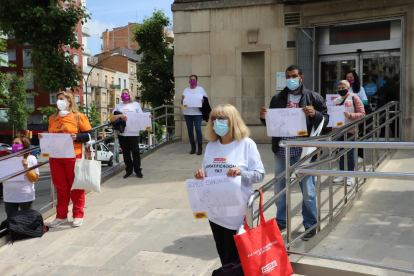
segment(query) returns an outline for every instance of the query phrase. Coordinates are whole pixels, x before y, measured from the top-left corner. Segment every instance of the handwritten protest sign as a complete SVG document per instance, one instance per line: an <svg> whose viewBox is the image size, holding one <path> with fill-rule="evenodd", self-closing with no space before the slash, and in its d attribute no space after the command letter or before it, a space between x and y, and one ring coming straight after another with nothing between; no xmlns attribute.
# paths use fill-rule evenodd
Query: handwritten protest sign
<svg viewBox="0 0 414 276"><path fill-rule="evenodd" d="M338 94L327 94L326 97L326 105L329 106L334 106L334 105L333 101L337 98L341 96Z"/></svg>
<svg viewBox="0 0 414 276"><path fill-rule="evenodd" d="M224 176L219 176L215 177L206 177L205 180L189 179L187 181L187 188L190 204L193 212L196 219L208 218L239 216L244 216L246 213L246 205L242 197L241 188L241 177L239 176L235 178Z"/></svg>
<svg viewBox="0 0 414 276"><path fill-rule="evenodd" d="M73 140L70 134L42 133L43 138L39 139L40 143L41 152L43 157L62 158L74 158L76 157L73 144Z"/></svg>
<svg viewBox="0 0 414 276"><path fill-rule="evenodd" d="M285 137L304 136L308 135L307 131L306 118L305 114L301 108L284 108L282 109L269 109L265 116L266 116L267 135L271 137Z"/></svg>
<svg viewBox="0 0 414 276"><path fill-rule="evenodd" d="M329 123L328 123L327 127L332 127L336 128L341 127L345 125L345 118L344 114L345 110L345 106L341 105L343 106L328 106Z"/></svg>
<svg viewBox="0 0 414 276"><path fill-rule="evenodd" d="M143 130L151 130L152 128L151 119L150 117L151 113L149 112L145 112L143 113L127 113L126 115L128 119L126 122L126 127L125 132L135 132Z"/></svg>
<svg viewBox="0 0 414 276"><path fill-rule="evenodd" d="M203 95L201 94L186 94L184 99L183 102L183 107L202 107L202 103Z"/></svg>
<svg viewBox="0 0 414 276"><path fill-rule="evenodd" d="M2 161L1 163L0 174L0 179L7 176L23 170L24 168L22 163L23 157L15 157L13 158L7 159ZM6 181L24 181L24 174L18 176Z"/></svg>

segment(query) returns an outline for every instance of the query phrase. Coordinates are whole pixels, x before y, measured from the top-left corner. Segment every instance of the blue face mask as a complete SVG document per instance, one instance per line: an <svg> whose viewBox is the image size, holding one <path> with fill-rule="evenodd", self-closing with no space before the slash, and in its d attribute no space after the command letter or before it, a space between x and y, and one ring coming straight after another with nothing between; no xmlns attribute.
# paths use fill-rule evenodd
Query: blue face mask
<svg viewBox="0 0 414 276"><path fill-rule="evenodd" d="M229 129L227 122L227 120L222 120L216 119L213 126L213 130L214 130L216 134L222 137L226 135L228 133Z"/></svg>
<svg viewBox="0 0 414 276"><path fill-rule="evenodd" d="M287 86L289 90L293 91L299 88L300 85L299 80L300 79L291 79L293 78L286 80L286 86Z"/></svg>

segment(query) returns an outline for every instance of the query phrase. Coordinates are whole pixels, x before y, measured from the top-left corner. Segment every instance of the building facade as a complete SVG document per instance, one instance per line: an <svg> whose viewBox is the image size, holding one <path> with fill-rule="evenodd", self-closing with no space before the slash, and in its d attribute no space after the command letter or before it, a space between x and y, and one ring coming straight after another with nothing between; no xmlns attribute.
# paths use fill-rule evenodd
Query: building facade
<svg viewBox="0 0 414 276"><path fill-rule="evenodd" d="M413 94L412 66L414 59L412 45L414 25L413 18L414 2L407 0L386 2L345 0L329 1L298 1L258 0L253 2L248 0L232 1L228 0L206 1L176 0L172 6L174 21L175 50L174 67L176 90L175 104L179 105L183 90L188 86L188 79L191 74L199 75L199 85L203 87L210 98L213 107L219 104L228 103L235 105L250 128L253 139L259 142L269 141L264 127L260 124L259 115L261 107L268 107L272 96L285 87L284 72L289 65L298 63L304 70L304 86L323 95L336 93L336 83L342 79L346 71L355 70L361 78L361 85L366 89L370 106L375 110L390 101L399 101L403 114L402 126L398 129L404 141L413 141L414 113L411 107ZM184 134L186 129L182 123Z"/></svg>
<svg viewBox="0 0 414 276"><path fill-rule="evenodd" d="M125 26L114 28L111 32L107 29L103 32L101 37L100 37L103 41L103 46L101 50L103 52L107 52L113 49L121 47L133 50L138 50L139 46L137 42L132 40L134 39L133 29L139 24L129 22L127 26Z"/></svg>

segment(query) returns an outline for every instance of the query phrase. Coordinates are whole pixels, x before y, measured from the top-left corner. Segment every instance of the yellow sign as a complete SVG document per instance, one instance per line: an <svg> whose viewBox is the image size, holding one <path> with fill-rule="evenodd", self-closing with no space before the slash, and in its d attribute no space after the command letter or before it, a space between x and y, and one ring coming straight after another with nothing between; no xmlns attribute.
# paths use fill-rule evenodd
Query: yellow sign
<svg viewBox="0 0 414 276"><path fill-rule="evenodd" d="M42 156L45 157L50 157L50 154L46 153L42 153Z"/></svg>
<svg viewBox="0 0 414 276"><path fill-rule="evenodd" d="M337 126L343 126L343 122L339 122L338 121Z"/></svg>
<svg viewBox="0 0 414 276"><path fill-rule="evenodd" d="M198 219L207 218L207 216L206 212L197 212L199 213L194 213L195 218Z"/></svg>
<svg viewBox="0 0 414 276"><path fill-rule="evenodd" d="M184 108L185 106L185 108L189 106L187 105L183 105Z"/></svg>
<svg viewBox="0 0 414 276"><path fill-rule="evenodd" d="M145 128L147 130L151 130L153 128L150 126Z"/></svg>
<svg viewBox="0 0 414 276"><path fill-rule="evenodd" d="M307 131L298 131L297 134L297 136L306 136L307 135Z"/></svg>

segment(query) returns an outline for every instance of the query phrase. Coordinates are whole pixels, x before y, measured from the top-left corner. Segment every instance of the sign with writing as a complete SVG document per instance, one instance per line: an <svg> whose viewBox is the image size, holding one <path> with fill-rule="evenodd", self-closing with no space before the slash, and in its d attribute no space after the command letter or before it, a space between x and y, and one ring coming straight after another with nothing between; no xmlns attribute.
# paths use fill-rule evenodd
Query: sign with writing
<svg viewBox="0 0 414 276"><path fill-rule="evenodd" d="M360 24L341 26L330 26L330 32L329 45L336 45L356 43L377 41L390 40L390 35L391 25L390 21L384 21L380 22L370 23L364 24Z"/></svg>
<svg viewBox="0 0 414 276"><path fill-rule="evenodd" d="M267 135L271 137L284 137L307 136L308 134L307 132L306 117L302 109L303 108L282 108L278 109L268 109L266 116Z"/></svg>
<svg viewBox="0 0 414 276"><path fill-rule="evenodd" d="M340 106L330 106L326 107L328 108L329 121L327 127L332 127L337 128L341 127L345 125L345 118L346 120L344 113L346 111L344 105Z"/></svg>
<svg viewBox="0 0 414 276"><path fill-rule="evenodd" d="M188 179L186 183L190 203L195 219L223 217L240 216L244 216L246 213L246 205L241 192L241 177L237 176L236 178L224 176L219 176L215 177L207 177L203 180L192 179Z"/></svg>
<svg viewBox="0 0 414 276"><path fill-rule="evenodd" d="M371 96L372 95L376 94L376 93L378 89L376 85L372 83L370 83L366 85L364 89L365 89L366 94Z"/></svg>
<svg viewBox="0 0 414 276"><path fill-rule="evenodd" d="M15 157L1 161L0 178L0 179L23 170L24 168L22 163L23 157ZM7 181L24 181L24 173L11 179Z"/></svg>
<svg viewBox="0 0 414 276"><path fill-rule="evenodd" d="M70 134L62 134L46 133L42 133L43 138L39 139L40 143L41 152L43 157L62 158L74 158L76 157L73 144L73 140Z"/></svg>
<svg viewBox="0 0 414 276"><path fill-rule="evenodd" d="M341 96L338 94L326 94L326 105L328 106L332 106L334 105L333 101L337 98Z"/></svg>
<svg viewBox="0 0 414 276"><path fill-rule="evenodd" d="M184 99L183 102L183 107L202 107L202 104L203 94L197 94L193 93L195 94L186 94Z"/></svg>
<svg viewBox="0 0 414 276"><path fill-rule="evenodd" d="M149 112L145 112L143 113L127 113L126 115L128 119L126 122L126 125L125 132L135 132L143 130L151 130L152 128L151 119L150 117L151 113Z"/></svg>
<svg viewBox="0 0 414 276"><path fill-rule="evenodd" d="M283 90L286 86L286 76L285 72L277 72L276 75L276 90Z"/></svg>

